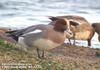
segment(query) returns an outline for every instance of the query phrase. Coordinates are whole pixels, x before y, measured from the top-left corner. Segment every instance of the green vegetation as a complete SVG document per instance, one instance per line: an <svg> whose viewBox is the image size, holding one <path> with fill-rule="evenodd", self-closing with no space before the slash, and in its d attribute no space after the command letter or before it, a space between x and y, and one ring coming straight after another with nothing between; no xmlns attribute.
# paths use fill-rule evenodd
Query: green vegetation
<svg viewBox="0 0 100 70"><path fill-rule="evenodd" d="M77 46L63 45L60 47L54 49L46 53L46 58L44 59L38 59L36 54L35 52L34 54L35 50L29 50L28 48L28 52L27 52L16 47L11 43L9 43L1 39L0 40L0 70L100 70L100 49L92 49L84 47ZM9 66L7 67L10 67L10 68L5 68L3 67L8 65L6 64L13 64ZM19 66L19 68L17 67L16 68L13 66L15 64L15 66L16 66L20 65ZM12 68L10 66L12 66L15 68ZM32 52L34 53L29 53ZM22 64L22 68L21 66Z"/></svg>

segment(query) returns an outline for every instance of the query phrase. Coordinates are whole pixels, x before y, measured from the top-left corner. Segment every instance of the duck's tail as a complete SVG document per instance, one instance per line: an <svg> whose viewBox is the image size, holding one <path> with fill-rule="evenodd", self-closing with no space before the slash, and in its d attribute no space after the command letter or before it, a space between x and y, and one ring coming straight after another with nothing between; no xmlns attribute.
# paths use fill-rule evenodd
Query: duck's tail
<svg viewBox="0 0 100 70"><path fill-rule="evenodd" d="M49 19L53 21L58 20L58 17L50 16L48 16Z"/></svg>

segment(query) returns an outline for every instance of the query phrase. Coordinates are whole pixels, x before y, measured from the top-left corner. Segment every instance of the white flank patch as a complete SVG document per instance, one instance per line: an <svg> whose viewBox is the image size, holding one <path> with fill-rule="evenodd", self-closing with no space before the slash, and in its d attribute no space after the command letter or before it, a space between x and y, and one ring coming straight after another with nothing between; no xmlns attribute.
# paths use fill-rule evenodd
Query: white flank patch
<svg viewBox="0 0 100 70"><path fill-rule="evenodd" d="M35 30L30 32L23 35L24 36L28 34L34 34L32 33L36 34L34 33L39 33L43 31L39 29L37 29Z"/></svg>
<svg viewBox="0 0 100 70"><path fill-rule="evenodd" d="M22 46L26 46L26 44L24 42L24 37L19 37L18 41L18 45L19 44Z"/></svg>
<svg viewBox="0 0 100 70"><path fill-rule="evenodd" d="M39 33L43 31L39 29L38 29L37 29L34 31L28 33Z"/></svg>
<svg viewBox="0 0 100 70"><path fill-rule="evenodd" d="M19 49L26 51L27 51L27 46L24 42L24 37L19 37L17 47L19 47Z"/></svg>

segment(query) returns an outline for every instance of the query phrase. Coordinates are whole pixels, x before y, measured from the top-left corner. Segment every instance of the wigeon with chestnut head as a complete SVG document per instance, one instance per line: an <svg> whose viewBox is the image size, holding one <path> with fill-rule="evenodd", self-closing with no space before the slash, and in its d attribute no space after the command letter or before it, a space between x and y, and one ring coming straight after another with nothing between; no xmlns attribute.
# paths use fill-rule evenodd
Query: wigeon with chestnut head
<svg viewBox="0 0 100 70"><path fill-rule="evenodd" d="M53 22L60 18L64 18L68 20L69 20L69 24L71 25L70 29L73 33L74 34L72 38L71 39L74 39L74 45L75 43L75 39L80 40L87 40L88 44L88 46L91 46L91 40L94 35L94 33L95 33L93 28L88 21L84 18L80 16L72 15L68 15L66 16L60 16L54 17L50 16L49 19L53 21L51 22ZM66 35L67 38L69 38L70 41L70 38L67 36L69 35ZM54 24L50 23L51 24L53 25Z"/></svg>
<svg viewBox="0 0 100 70"><path fill-rule="evenodd" d="M33 47L37 49L37 53L39 58L44 58L44 52L44 51L49 50L61 45L62 44L63 44L66 38L65 31L67 30L66 25L67 27L67 23L65 19L58 19L60 20L56 20L54 23L53 21L54 25L46 25L42 24L34 26L29 27L21 30L17 30L12 32L8 32L11 34L10 36L14 37L14 35L17 36L18 39L15 40L18 40L18 43L22 44L21 43L26 46ZM43 51L43 52L40 56L40 51L39 53L40 50Z"/></svg>
<svg viewBox="0 0 100 70"><path fill-rule="evenodd" d="M98 39L100 43L100 23L93 23L92 26L97 34L98 34Z"/></svg>

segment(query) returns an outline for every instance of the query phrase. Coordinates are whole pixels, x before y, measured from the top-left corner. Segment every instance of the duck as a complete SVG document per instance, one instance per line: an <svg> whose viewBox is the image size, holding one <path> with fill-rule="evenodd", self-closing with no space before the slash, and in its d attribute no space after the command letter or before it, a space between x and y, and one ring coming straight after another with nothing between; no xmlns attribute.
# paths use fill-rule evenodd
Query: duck
<svg viewBox="0 0 100 70"><path fill-rule="evenodd" d="M96 23L92 23L92 26L97 34L98 34L98 39L100 43L100 23L98 22Z"/></svg>
<svg viewBox="0 0 100 70"><path fill-rule="evenodd" d="M88 46L91 46L91 40L94 35L95 32L93 28L89 22L83 17L75 15L66 15L64 16L59 16L53 17L55 16L49 16L49 19L53 22L58 19L60 18L64 18L68 20L69 20L69 22L71 26L70 30L73 32L73 36L74 37L70 38L69 37L67 34L66 32L66 38L70 39L69 40L69 43L72 38L74 41L73 45L74 44L75 46L75 40L87 40L88 44ZM51 23L50 23L50 24L54 25ZM74 25L71 25L72 24Z"/></svg>
<svg viewBox="0 0 100 70"><path fill-rule="evenodd" d="M47 51L57 47L63 44L66 38L66 36L65 32L68 31L66 27L67 25L66 19L60 18L62 19L59 19L54 22L53 21L54 25L50 25L40 24L35 26L31 26L24 29L17 30L8 32L6 32L10 34L8 35L17 41L17 42L23 45L28 47L32 47L36 49L37 50L37 54L38 58L44 58L44 51ZM42 53L39 52L42 51Z"/></svg>

